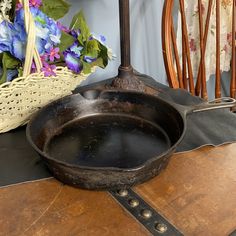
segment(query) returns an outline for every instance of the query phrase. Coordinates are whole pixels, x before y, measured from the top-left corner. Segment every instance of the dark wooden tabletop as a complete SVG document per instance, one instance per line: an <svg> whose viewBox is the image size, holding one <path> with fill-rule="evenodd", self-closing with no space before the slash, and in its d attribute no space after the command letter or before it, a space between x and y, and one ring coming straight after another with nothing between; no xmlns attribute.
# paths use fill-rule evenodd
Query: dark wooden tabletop
<svg viewBox="0 0 236 236"><path fill-rule="evenodd" d="M215 148L211 147L206 147L183 154L177 154L173 156L167 168L161 174L150 181L134 188L144 199L186 235L213 236L221 236L228 235L236 229L236 143ZM117 203L108 192L101 192L87 191L70 187L63 184L52 178L51 179L43 180L30 183L26 183L0 189L0 235L8 236L15 235L87 235L110 235L125 235L129 236L144 235L150 235L148 231L135 220L124 210Z"/></svg>

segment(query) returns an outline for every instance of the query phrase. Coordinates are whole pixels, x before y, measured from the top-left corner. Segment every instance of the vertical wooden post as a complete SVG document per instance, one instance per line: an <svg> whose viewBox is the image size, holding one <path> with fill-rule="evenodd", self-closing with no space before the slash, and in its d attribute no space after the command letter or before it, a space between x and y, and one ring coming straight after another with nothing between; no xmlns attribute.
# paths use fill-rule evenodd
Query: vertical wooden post
<svg viewBox="0 0 236 236"><path fill-rule="evenodd" d="M220 0L216 0L216 75L215 92L215 96L216 98L220 98L221 96L221 79L220 62L220 25L221 21L220 16Z"/></svg>
<svg viewBox="0 0 236 236"><path fill-rule="evenodd" d="M233 0L233 6L232 4L233 10L232 8L233 13L232 20L232 53L231 70L231 79L230 92L230 96L234 98L235 98L236 92L236 46L235 42L236 38L236 11L236 0Z"/></svg>

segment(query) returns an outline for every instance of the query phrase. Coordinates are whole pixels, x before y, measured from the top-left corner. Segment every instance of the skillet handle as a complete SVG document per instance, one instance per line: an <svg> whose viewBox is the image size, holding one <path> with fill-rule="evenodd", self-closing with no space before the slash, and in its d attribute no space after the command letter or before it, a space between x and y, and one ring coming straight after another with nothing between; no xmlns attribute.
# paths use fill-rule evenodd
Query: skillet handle
<svg viewBox="0 0 236 236"><path fill-rule="evenodd" d="M187 113L193 113L206 111L218 109L231 108L236 106L236 99L228 97L223 97L211 101L202 103L197 105L192 106L188 109Z"/></svg>

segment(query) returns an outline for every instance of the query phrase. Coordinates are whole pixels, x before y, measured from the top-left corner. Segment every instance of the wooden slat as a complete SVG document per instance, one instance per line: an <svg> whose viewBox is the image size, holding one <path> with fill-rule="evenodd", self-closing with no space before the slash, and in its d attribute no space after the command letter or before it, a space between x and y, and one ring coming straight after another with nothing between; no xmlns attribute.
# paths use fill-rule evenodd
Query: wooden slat
<svg viewBox="0 0 236 236"><path fill-rule="evenodd" d="M236 50L235 40L236 24L236 15L235 10L236 6L236 1L234 0L232 5L233 9L232 8L233 13L232 20L232 51L231 74L231 78L230 93L231 97L235 98L236 88L236 57L235 53L236 54L235 50Z"/></svg>
<svg viewBox="0 0 236 236"><path fill-rule="evenodd" d="M183 37L184 33L183 26L181 26L182 28L182 69L183 81L184 89L188 90L187 72L186 59L186 49L184 35ZM183 25L183 16L181 12L181 25Z"/></svg>
<svg viewBox="0 0 236 236"><path fill-rule="evenodd" d="M202 9L202 1L200 0L198 0L198 4L199 18L199 23L200 41L200 51L201 55L200 62L201 74L201 94L202 98L206 99L207 101L207 97L206 80L205 63L204 51L204 47L203 29L203 21L202 14L203 16Z"/></svg>
<svg viewBox="0 0 236 236"><path fill-rule="evenodd" d="M186 51L185 47L186 49L185 43L183 37L182 39L182 67L183 81L184 87L187 91L188 89L187 73L186 58Z"/></svg>
<svg viewBox="0 0 236 236"><path fill-rule="evenodd" d="M185 13L184 0L180 0L180 9L182 16L182 23L183 35L183 39L185 43L184 45L185 45L187 61L188 71L189 86L189 90L192 95L195 95L194 85L193 74L191 61L190 54L189 41L187 29L187 26Z"/></svg>
<svg viewBox="0 0 236 236"><path fill-rule="evenodd" d="M171 34L173 46L174 53L176 65L177 71L177 75L179 83L179 87L182 88L184 88L183 81L182 73L180 63L178 50L176 40L176 36L174 26L173 19L172 17L171 24Z"/></svg>
<svg viewBox="0 0 236 236"><path fill-rule="evenodd" d="M205 27L203 45L203 55L200 56L202 57L206 58L205 57L206 48L208 35L210 22L212 10L213 0L209 0L207 14ZM200 95L201 85L201 66L199 66L199 68L197 78L197 82L195 88L196 95L198 96Z"/></svg>
<svg viewBox="0 0 236 236"><path fill-rule="evenodd" d="M164 2L163 12L162 17L162 40L163 56L168 82L170 87L175 88L179 88L179 83L177 79L175 68L173 61L172 45L171 34L171 25L172 13L174 2L174 0L169 0Z"/></svg>
<svg viewBox="0 0 236 236"><path fill-rule="evenodd" d="M220 16L220 0L216 0L216 75L215 92L215 96L216 98L220 98L221 96L221 80L220 63L220 21L221 23Z"/></svg>

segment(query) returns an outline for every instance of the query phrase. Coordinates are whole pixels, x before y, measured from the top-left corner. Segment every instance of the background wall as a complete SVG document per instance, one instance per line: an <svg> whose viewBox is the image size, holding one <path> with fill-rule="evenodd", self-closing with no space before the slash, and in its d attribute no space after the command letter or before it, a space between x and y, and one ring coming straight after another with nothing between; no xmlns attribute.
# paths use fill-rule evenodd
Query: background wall
<svg viewBox="0 0 236 236"><path fill-rule="evenodd" d="M166 78L163 60L161 42L161 21L162 9L164 0L130 0L131 26L131 58L133 67L140 72L151 76L156 80L162 83L166 83ZM69 13L62 19L63 23L69 25L74 14L81 9L83 9L86 18L92 32L99 33L105 35L107 39L107 43L113 50L117 57L114 61L110 62L108 66L105 70L99 69L96 73L89 77L85 83L90 83L102 80L116 76L118 68L120 64L120 52L119 29L119 17L118 0L68 0L72 5Z"/></svg>
<svg viewBox="0 0 236 236"><path fill-rule="evenodd" d="M135 69L152 77L157 81L162 83L167 84L162 52L161 39L161 23L162 11L164 0L130 0L131 28L131 56L132 64ZM86 84L99 81L116 76L117 74L117 70L120 64L120 52L119 29L119 17L118 0L68 0L72 6L69 13L61 20L64 24L69 25L74 14L81 9L84 11L86 18L92 32L93 32L105 35L107 39L107 43L113 50L117 57L114 61L111 61L105 70L99 69L83 83ZM222 76L222 90L224 96L229 95L229 86L230 74L225 72ZM215 86L214 78L212 75L207 84L209 99L213 99ZM177 13L177 7L175 12Z"/></svg>

